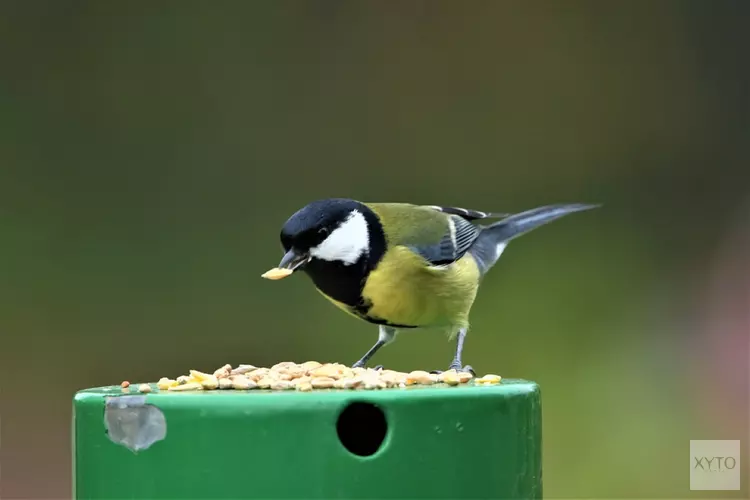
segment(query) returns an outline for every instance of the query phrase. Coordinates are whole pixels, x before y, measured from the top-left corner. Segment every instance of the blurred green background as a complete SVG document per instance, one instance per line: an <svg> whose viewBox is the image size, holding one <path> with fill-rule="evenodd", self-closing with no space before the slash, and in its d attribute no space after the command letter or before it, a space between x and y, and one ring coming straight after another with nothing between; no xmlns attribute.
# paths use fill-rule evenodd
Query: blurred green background
<svg viewBox="0 0 750 500"><path fill-rule="evenodd" d="M0 8L0 336L3 498L62 498L70 495L70 397L80 388L178 375L191 368L211 370L227 362L266 365L284 360L355 361L375 340L377 329L342 314L322 298L303 275L274 284L258 277L281 258L278 230L289 215L311 200L330 196L462 206L481 210L518 211L553 202L601 202L602 209L565 218L515 241L483 285L474 308L464 359L479 371L539 381L544 403L544 483L548 498L747 497L747 474L741 492L689 492L689 439L741 439L747 463L750 278L750 131L748 1L470 1L181 2L5 1ZM451 360L453 345L444 338L417 332L403 335L373 360L394 369L441 368Z"/></svg>

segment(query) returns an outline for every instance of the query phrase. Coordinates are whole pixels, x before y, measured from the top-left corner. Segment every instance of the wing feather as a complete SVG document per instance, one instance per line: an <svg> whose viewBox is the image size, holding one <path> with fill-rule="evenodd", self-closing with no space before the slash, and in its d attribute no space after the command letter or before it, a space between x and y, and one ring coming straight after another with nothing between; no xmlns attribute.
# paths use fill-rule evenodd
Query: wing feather
<svg viewBox="0 0 750 500"><path fill-rule="evenodd" d="M467 252L482 230L470 221L479 218L478 212L455 214L444 210L426 206L397 203L374 203L368 205L376 214L387 229L388 244L404 246L421 256L432 266L447 265L459 259Z"/></svg>
<svg viewBox="0 0 750 500"><path fill-rule="evenodd" d="M488 218L501 218L509 216L511 214L505 213L487 212L457 207L451 207L435 205L424 205L424 207L448 214L456 215L470 221Z"/></svg>

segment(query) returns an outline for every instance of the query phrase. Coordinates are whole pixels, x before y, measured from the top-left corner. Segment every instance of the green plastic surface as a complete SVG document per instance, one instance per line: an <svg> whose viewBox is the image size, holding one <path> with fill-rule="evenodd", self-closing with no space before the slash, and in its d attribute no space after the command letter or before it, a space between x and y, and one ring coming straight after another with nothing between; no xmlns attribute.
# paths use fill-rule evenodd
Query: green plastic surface
<svg viewBox="0 0 750 500"><path fill-rule="evenodd" d="M507 380L493 386L434 386L368 391L333 390L308 392L234 391L155 392L145 395L145 404L157 407L166 418L166 437L147 448L136 452L110 439L105 424L106 401L125 395L118 386L80 391L74 399L74 492L75 498L380 498L542 498L540 389L534 382ZM363 457L349 452L338 437L337 422L343 409L354 402L371 402L384 412L388 428L382 446L374 455ZM375 427L359 419L351 423L357 438L368 436Z"/></svg>

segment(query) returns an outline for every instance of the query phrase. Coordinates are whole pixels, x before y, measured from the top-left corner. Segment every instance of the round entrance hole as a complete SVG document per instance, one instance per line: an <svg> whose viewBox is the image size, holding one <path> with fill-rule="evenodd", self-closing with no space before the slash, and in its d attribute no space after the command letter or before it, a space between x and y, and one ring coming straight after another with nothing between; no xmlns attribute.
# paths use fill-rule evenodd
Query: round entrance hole
<svg viewBox="0 0 750 500"><path fill-rule="evenodd" d="M339 440L348 451L359 456L370 456L376 453L381 446L387 433L387 423L384 412L374 404L362 402L354 402L343 409L338 418L336 427Z"/></svg>

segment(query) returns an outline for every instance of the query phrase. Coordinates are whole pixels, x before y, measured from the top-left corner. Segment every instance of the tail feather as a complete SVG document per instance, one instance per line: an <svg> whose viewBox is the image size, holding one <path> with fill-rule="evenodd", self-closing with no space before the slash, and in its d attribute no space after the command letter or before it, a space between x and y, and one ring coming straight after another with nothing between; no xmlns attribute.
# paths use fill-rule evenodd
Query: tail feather
<svg viewBox="0 0 750 500"><path fill-rule="evenodd" d="M486 273L497 261L507 245L511 240L541 226L572 213L588 210L599 207L601 205L583 204L559 204L540 207L512 215L502 220L487 226L481 226L483 230L470 250L483 273Z"/></svg>

